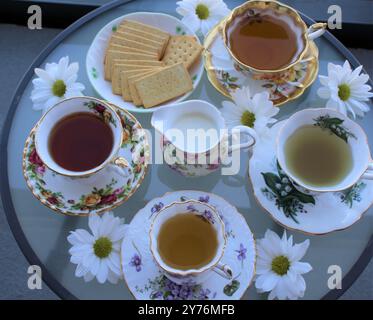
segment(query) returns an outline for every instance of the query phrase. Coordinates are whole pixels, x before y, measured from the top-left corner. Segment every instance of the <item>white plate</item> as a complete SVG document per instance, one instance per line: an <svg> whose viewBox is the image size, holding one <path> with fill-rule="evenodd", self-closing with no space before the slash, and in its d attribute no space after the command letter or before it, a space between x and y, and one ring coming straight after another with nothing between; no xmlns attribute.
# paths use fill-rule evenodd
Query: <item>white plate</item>
<svg viewBox="0 0 373 320"><path fill-rule="evenodd" d="M124 101L121 96L112 93L112 87L110 82L104 79L104 55L111 35L114 31L119 23L125 19L129 19L141 22L156 27L173 35L181 35L185 34L195 36L199 43L201 42L196 35L191 29L176 18L172 16L160 13L155 13L139 12L125 15L118 18L105 25L98 33L94 39L88 51L86 59L86 69L90 83L100 97L116 105L121 108L134 112L147 113L151 113L157 108L164 105L171 104L185 100L194 90L200 81L203 73L203 63L202 58L189 70L193 83L193 90L179 97L159 106L147 109L136 107L133 103Z"/></svg>

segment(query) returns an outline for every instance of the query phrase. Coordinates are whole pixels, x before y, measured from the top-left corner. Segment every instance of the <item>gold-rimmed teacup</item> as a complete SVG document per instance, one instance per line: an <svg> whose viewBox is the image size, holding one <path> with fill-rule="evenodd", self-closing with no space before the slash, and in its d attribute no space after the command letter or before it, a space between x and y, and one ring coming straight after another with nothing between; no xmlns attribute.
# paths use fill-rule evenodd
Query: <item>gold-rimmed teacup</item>
<svg viewBox="0 0 373 320"><path fill-rule="evenodd" d="M211 273L214 272L227 279L232 279L233 275L231 268L226 264L220 263L224 254L227 242L224 223L215 208L203 202L192 200L188 200L183 202L174 202L166 206L159 211L153 219L149 232L150 240L150 249L153 257L159 267L171 281L179 284L186 283L201 283L206 280ZM203 266L195 269L190 269L184 270L173 267L166 263L162 257L158 247L158 236L162 226L168 220L176 215L188 213L201 216L206 222L211 224L215 232L217 240L217 248L213 258Z"/></svg>
<svg viewBox="0 0 373 320"><path fill-rule="evenodd" d="M129 167L127 160L125 158L118 156L119 151L121 147L123 138L123 130L120 118L114 109L108 104L98 99L91 97L82 96L65 99L59 102L46 112L36 125L35 130L35 144L36 150L43 163L51 170L60 175L71 178L84 178L89 177L109 166L115 167L122 175L127 176L129 175L128 169ZM106 160L99 165L91 169L84 171L72 171L64 168L54 161L49 148L49 140L50 134L57 123L64 118L72 114L83 112L92 113L102 119L111 128L113 135L113 144L112 149Z"/></svg>
<svg viewBox="0 0 373 320"><path fill-rule="evenodd" d="M282 74L286 75L287 72L296 65L304 61L309 47L309 41L321 36L325 31L326 27L326 23L316 23L307 28L307 26L296 10L288 6L277 1L267 0L250 0L232 10L231 14L225 19L222 30L224 44L229 53L234 60L243 70L248 71L259 77L264 77L268 79L270 76L277 77L281 76ZM260 17L260 13L265 10L272 11L277 15L287 17L289 22L289 28L295 31L299 40L297 44L299 48L293 57L289 57L289 61L287 64L275 69L269 67L265 68L259 69L240 60L234 52L232 51L230 41L230 34L231 28L234 28L235 22L246 15L251 16Z"/></svg>

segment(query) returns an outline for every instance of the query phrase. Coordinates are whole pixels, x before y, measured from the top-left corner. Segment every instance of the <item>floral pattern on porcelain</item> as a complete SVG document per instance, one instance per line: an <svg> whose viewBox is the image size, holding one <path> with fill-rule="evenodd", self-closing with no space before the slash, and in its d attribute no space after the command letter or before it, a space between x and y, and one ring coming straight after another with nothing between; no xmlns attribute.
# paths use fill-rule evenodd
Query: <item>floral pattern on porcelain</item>
<svg viewBox="0 0 373 320"><path fill-rule="evenodd" d="M178 191L169 193L160 198L151 200L145 208L141 209L131 222L128 236L122 244L122 267L126 282L136 299L168 300L203 300L226 299L239 299L245 291L253 276L256 252L253 239L244 219L236 210L223 199L212 194L196 191ZM151 255L149 245L149 237L144 237L140 239L136 235L149 232L150 227L154 214L170 203L177 201L187 201L193 199L207 203L214 207L225 223L225 228L227 236L227 246L222 261L229 264L233 269L234 278L230 281L214 273L202 283L196 283L192 281L178 284L169 279L158 267ZM190 207L189 210L193 211L196 208Z"/></svg>
<svg viewBox="0 0 373 320"><path fill-rule="evenodd" d="M217 90L229 98L232 92L239 88L246 86L254 87L256 91L266 91L270 94L270 99L278 106L299 96L303 93L305 89L311 85L316 78L318 70L318 50L314 42L310 41L309 51L304 58L304 59L292 67L281 73L267 74L249 71L240 66L230 55L224 44L224 40L220 31L224 24L222 20L207 36L204 44L206 49L204 53L205 61L205 67L210 81Z"/></svg>
<svg viewBox="0 0 373 320"><path fill-rule="evenodd" d="M112 115L111 112L107 111L107 107L103 104L99 103L95 101L88 101L90 102L85 102L84 105L90 110L91 110L105 122L105 123L114 125L115 128L117 125L116 121Z"/></svg>
<svg viewBox="0 0 373 320"><path fill-rule="evenodd" d="M117 112L121 119L124 132L122 145L119 154L124 156L130 164L129 172L130 176L125 178L110 170L106 169L96 177L78 178L73 179L61 176L55 173L46 167L41 160L36 151L34 139L35 135L33 130L26 142L23 162L24 174L27 184L35 196L44 204L53 210L66 214L73 215L85 215L95 212L101 212L109 210L119 205L128 199L139 186L146 172L147 162L149 154L149 145L145 132L133 116L126 112L118 109ZM89 103L88 108L105 118L110 122L110 118L105 115L105 107L98 103Z"/></svg>
<svg viewBox="0 0 373 320"><path fill-rule="evenodd" d="M285 122L281 121L273 126L270 131L270 138L267 142L257 146L249 163L249 176L256 200L270 215L276 222L291 230L296 230L315 235L324 234L334 231L346 229L361 218L363 214L373 203L373 182L369 180L361 180L347 190L337 192L307 193L302 192L300 187L293 182L291 180L280 167L276 157L275 138ZM346 136L344 131L336 131L335 134L340 134L342 139L351 138L351 136Z"/></svg>
<svg viewBox="0 0 373 320"><path fill-rule="evenodd" d="M164 158L166 163L170 168L184 176L193 177L204 176L216 171L220 168L221 164L221 159L210 159L210 152L208 151L201 155L206 156L206 164L192 164L192 162L196 162L199 154L189 154L184 151L184 158L180 159L177 155L176 148L173 144L164 137L162 137L162 145ZM174 159L173 163L167 163L167 159Z"/></svg>
<svg viewBox="0 0 373 320"><path fill-rule="evenodd" d="M248 78L258 82L258 86L263 90L269 91L270 99L275 103L279 100L287 97L300 86L307 72L307 63L301 63L291 68L282 74L276 74L272 75L264 74L252 74L238 66L237 64L234 64L234 71L215 69L217 78L229 93L237 89L245 86Z"/></svg>

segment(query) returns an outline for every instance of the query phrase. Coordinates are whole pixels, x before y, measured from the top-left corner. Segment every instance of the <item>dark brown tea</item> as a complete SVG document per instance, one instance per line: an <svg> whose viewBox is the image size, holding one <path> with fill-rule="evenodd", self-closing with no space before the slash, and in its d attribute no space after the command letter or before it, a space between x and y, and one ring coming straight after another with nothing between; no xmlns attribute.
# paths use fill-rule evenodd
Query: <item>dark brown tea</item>
<svg viewBox="0 0 373 320"><path fill-rule="evenodd" d="M75 171L86 171L94 168L98 166L106 160L112 150L114 140L112 130L103 120L91 113L85 112L78 112L65 117L58 122L54 127L49 137L49 149L52 157L55 162L66 170Z"/></svg>
<svg viewBox="0 0 373 320"><path fill-rule="evenodd" d="M211 224L200 216L189 213L181 213L171 218L164 223L160 229L157 241L159 252L164 262L168 265L179 270L198 269L207 264L214 258L217 250L218 244L216 232Z"/></svg>
<svg viewBox="0 0 373 320"><path fill-rule="evenodd" d="M246 13L237 17L232 23L228 30L229 45L232 52L238 60L246 65L262 70L277 70L295 61L302 50L302 42L300 38L301 32L295 30L291 18L286 16L279 17L271 10L263 10L250 14Z"/></svg>

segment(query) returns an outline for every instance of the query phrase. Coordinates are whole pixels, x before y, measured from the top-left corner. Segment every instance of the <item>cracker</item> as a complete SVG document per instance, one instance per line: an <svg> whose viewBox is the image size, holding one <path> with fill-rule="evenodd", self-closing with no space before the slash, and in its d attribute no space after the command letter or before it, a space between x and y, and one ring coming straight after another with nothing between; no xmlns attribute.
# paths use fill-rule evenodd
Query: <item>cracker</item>
<svg viewBox="0 0 373 320"><path fill-rule="evenodd" d="M135 81L135 86L145 108L149 108L155 106L184 94L193 89L192 80L183 62L162 69L141 79Z"/></svg>
<svg viewBox="0 0 373 320"><path fill-rule="evenodd" d="M150 54L154 54L157 55L158 59L161 57L162 52L162 48L155 46L147 44L137 41L135 41L113 35L111 38L110 42L113 44L118 44L124 46L130 47L146 51Z"/></svg>
<svg viewBox="0 0 373 320"><path fill-rule="evenodd" d="M164 61L167 66L183 62L188 70L200 56L202 52L203 48L196 40L194 36L182 35L180 36L171 36L164 54L162 61Z"/></svg>
<svg viewBox="0 0 373 320"><path fill-rule="evenodd" d="M109 50L106 52L105 63L105 79L107 80L111 80L111 68L112 60L115 59L119 59L138 60L157 61L156 56L152 55L135 53L128 53L115 50Z"/></svg>
<svg viewBox="0 0 373 320"><path fill-rule="evenodd" d="M149 54L149 52L145 50L130 47L117 44L113 43L109 43L108 50L112 50L125 52L130 53L136 53ZM155 56L157 57L156 54Z"/></svg>
<svg viewBox="0 0 373 320"><path fill-rule="evenodd" d="M113 59L112 62L112 64L121 64L132 65L151 66L156 66L161 67L159 66L164 66L164 64L162 61L154 60L136 60L118 59Z"/></svg>
<svg viewBox="0 0 373 320"><path fill-rule="evenodd" d="M154 38L148 38L133 34L129 31L127 30L123 30L125 31L120 31L116 32L115 36L119 37L138 42L152 46L163 49L164 45L165 47L165 43L164 39L158 40L153 37Z"/></svg>
<svg viewBox="0 0 373 320"><path fill-rule="evenodd" d="M147 66L129 65L121 66L123 65L116 65L112 66L112 92L115 94L122 95L121 79L120 74L123 71L136 71L140 73L147 71L153 70L158 67L151 66Z"/></svg>
<svg viewBox="0 0 373 320"><path fill-rule="evenodd" d="M170 34L167 33L163 34L157 34L153 32L149 32L147 31L134 28L131 26L127 25L123 25L118 27L118 31L121 32L122 32L126 31L131 33L132 34L140 36L146 38L153 39L157 41L168 41L170 37Z"/></svg>
<svg viewBox="0 0 373 320"><path fill-rule="evenodd" d="M111 68L112 68L111 74L112 84L113 93L117 94L121 94L121 86L120 73L127 70L130 71L140 69L150 69L163 66L163 62L159 61L154 62L154 64L150 64L150 61L123 60L119 60L115 59L116 60L113 60ZM133 63L130 62L133 61Z"/></svg>
<svg viewBox="0 0 373 320"><path fill-rule="evenodd" d="M120 23L119 28L120 28L123 26L127 26L134 29L139 30L157 35L167 37L165 36L169 35L168 33L158 28L132 20L125 20Z"/></svg>
<svg viewBox="0 0 373 320"><path fill-rule="evenodd" d="M137 72L127 71L123 71L120 73L121 87L121 88L123 100L128 101L132 101L132 97L130 93L130 91L128 79L129 76L141 76L141 75L149 73L149 71L145 71L141 73Z"/></svg>

